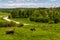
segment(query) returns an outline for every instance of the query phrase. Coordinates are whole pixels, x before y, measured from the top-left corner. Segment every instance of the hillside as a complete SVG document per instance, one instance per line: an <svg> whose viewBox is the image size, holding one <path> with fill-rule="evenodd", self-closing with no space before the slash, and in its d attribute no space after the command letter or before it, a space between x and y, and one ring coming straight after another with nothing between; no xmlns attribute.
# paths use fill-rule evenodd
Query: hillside
<svg viewBox="0 0 60 40"><path fill-rule="evenodd" d="M14 9L11 8L9 9L0 9L0 40L60 40L60 8L12 8ZM3 20L3 18L4 18L4 19ZM10 21L9 22L9 20L10 20Z"/></svg>

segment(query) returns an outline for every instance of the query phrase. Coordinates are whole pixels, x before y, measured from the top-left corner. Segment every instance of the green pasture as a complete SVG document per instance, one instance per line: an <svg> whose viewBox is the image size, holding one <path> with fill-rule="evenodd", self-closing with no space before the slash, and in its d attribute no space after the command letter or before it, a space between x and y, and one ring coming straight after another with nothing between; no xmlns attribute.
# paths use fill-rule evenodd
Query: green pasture
<svg viewBox="0 0 60 40"><path fill-rule="evenodd" d="M29 19L27 18L14 18L11 20L14 20L22 23L31 24L29 25L25 25L21 27L15 27L15 34L6 34L6 30L13 28L11 27L0 27L0 40L60 40L60 23L56 24L54 24L42 23L29 21ZM9 14L6 14L0 13L0 16L7 16ZM34 28L36 29L36 31L32 31L29 29ZM6 21L4 20L1 18L0 17L0 21Z"/></svg>

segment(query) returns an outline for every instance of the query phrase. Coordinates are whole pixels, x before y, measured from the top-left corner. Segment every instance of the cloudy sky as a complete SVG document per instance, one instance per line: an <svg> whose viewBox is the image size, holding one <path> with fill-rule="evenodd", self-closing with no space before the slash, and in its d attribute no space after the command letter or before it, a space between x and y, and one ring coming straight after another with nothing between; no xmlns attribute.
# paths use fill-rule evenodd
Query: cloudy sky
<svg viewBox="0 0 60 40"><path fill-rule="evenodd" d="M29 8L30 7L34 8L39 7L59 7L60 5L60 0L0 0L0 8L13 8L17 7L21 7L25 8L23 7Z"/></svg>

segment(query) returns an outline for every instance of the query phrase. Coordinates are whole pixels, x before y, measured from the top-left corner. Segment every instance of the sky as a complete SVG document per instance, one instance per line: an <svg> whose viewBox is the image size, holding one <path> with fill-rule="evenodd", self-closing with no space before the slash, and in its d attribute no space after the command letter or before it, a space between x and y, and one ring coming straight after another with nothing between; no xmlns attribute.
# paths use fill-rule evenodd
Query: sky
<svg viewBox="0 0 60 40"><path fill-rule="evenodd" d="M19 8L21 7L24 8L32 8L45 7L60 7L60 0L0 0L0 8L17 8L15 7Z"/></svg>

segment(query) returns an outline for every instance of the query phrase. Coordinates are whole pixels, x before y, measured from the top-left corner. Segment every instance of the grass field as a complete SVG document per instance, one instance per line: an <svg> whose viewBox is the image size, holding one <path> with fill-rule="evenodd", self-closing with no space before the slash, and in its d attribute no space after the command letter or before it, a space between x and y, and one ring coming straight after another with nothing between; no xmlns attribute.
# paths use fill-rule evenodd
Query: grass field
<svg viewBox="0 0 60 40"><path fill-rule="evenodd" d="M9 15L9 13L1 12L0 11L0 16L3 16L1 17Z"/></svg>
<svg viewBox="0 0 60 40"><path fill-rule="evenodd" d="M4 32L8 29L13 28L11 27L0 27L0 40L60 40L60 23L56 24L52 24L44 23L32 22L28 20L30 19L26 18L16 18L11 20L15 20L18 21L22 23L30 24L32 25L26 25L22 27L14 27L16 28L15 33L16 34L7 34ZM7 16L9 14L6 14L0 13L0 16ZM36 29L36 31L32 31L29 29L33 28L34 26ZM0 21L6 21L4 20L0 18Z"/></svg>
<svg viewBox="0 0 60 40"><path fill-rule="evenodd" d="M56 24L52 24L42 23L38 23L29 21L29 19L23 18L24 19L20 18L14 18L16 19L12 19L23 23L31 24L33 25L28 25L27 27L27 25L20 28L17 28L18 32L16 33L19 33L20 36L19 35L20 39L23 40L60 40L60 23ZM34 26L36 29L36 31L32 31L29 29L33 28ZM20 35L21 36L23 37L21 39ZM19 38L17 39L18 40L19 40Z"/></svg>
<svg viewBox="0 0 60 40"><path fill-rule="evenodd" d="M8 16L10 14L8 13L0 12L0 22L3 21L1 22L6 21L2 18Z"/></svg>
<svg viewBox="0 0 60 40"><path fill-rule="evenodd" d="M30 28L33 28L31 26L16 27L15 34L14 35L10 34L10 35L5 34L5 31L6 29L9 29L8 27L7 28L2 27L0 28L0 40L60 40L60 31L59 31L60 30L59 27L56 27L57 25L55 27L52 27L50 28L50 26L49 27L41 26L41 27L36 27L36 31L31 31ZM11 27L10 28L11 28Z"/></svg>

